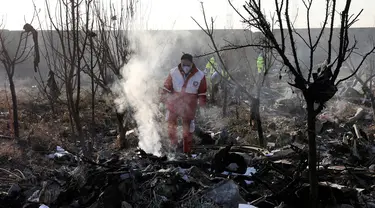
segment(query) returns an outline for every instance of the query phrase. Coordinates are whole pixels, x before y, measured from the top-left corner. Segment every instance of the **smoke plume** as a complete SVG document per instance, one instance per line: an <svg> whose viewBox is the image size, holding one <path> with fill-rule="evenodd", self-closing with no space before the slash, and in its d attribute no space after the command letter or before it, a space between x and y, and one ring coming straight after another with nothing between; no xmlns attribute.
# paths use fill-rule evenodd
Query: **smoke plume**
<svg viewBox="0 0 375 208"><path fill-rule="evenodd" d="M178 63L178 60L170 60L170 55L175 46L176 39L167 38L149 31L131 31L130 40L134 53L130 60L122 70L123 79L117 84L116 90L120 96L114 101L118 105L121 112L127 107L131 107L135 112L134 117L138 125L139 137L139 147L148 153L156 155L160 155L161 145L161 140L166 133L161 131L163 124L156 120L159 113L159 96L158 91L162 85L164 80L169 72L171 63Z"/></svg>

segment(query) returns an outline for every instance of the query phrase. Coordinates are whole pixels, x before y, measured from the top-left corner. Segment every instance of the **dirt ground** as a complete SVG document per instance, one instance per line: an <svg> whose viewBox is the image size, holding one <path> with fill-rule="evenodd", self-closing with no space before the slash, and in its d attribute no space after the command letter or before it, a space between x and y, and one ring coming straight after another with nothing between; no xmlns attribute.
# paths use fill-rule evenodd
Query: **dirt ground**
<svg viewBox="0 0 375 208"><path fill-rule="evenodd" d="M70 130L69 118L66 109L61 104L56 107L57 111L53 116L48 104L40 96L23 93L19 93L19 115L21 138L16 140L11 137L9 106L4 91L1 91L0 116L0 190L6 192L10 186L23 178L23 174L31 173L36 177L29 180L47 181L51 174L55 173L57 169L61 168L65 163L60 164L46 156L55 151L57 146L61 146L68 151L79 152L78 145L72 137ZM296 141L307 145L305 115L300 110L302 106L293 106L297 110L292 110L285 112L285 108L279 107L275 103L261 107L262 124L266 141L271 147L281 147ZM256 130L250 126L250 108L245 104L229 106L228 117L224 119L220 116L223 109L219 106L209 108L208 116L197 118L197 125L201 128L216 134L224 129L229 133L228 139L224 144L232 142L236 145L245 145L258 146L258 135ZM110 105L102 100L96 102L96 120L94 146L92 157L95 160L101 156L116 153L123 155L131 151L117 149L116 143L116 119ZM336 128L346 129L339 126L355 114L358 108L364 108L369 115L370 109L335 98L327 104L327 108L318 117L317 125L321 125L323 129ZM83 97L81 104L82 120L86 133L90 135L89 129L91 120L90 99L90 94L86 93ZM356 123L370 136L375 134L375 125L366 119ZM137 138L130 135L129 139L133 149L137 146ZM318 145L326 142L322 139L318 138ZM201 139L197 138L195 142L199 143Z"/></svg>
<svg viewBox="0 0 375 208"><path fill-rule="evenodd" d="M41 96L32 96L26 93L19 93L18 97L19 115L21 138L17 141L11 138L11 134L9 110L9 106L4 89L0 93L0 136L0 159L2 166L13 169L16 167L30 167L30 160L43 161L45 158L45 154L55 150L56 146L61 145L66 146L71 149L76 149L75 141L71 137L69 119L67 111L63 105L58 105L56 115L52 115L49 105L43 100ZM221 119L222 107L214 107L210 108L209 117L199 124L205 129L215 132L219 131L224 127L227 129L231 137L237 138L236 142L243 144L257 145L258 141L257 131L250 126L250 109L244 104L238 106L234 105L229 106L229 116L225 119ZM264 134L268 142L282 142L279 140L289 140L289 134L304 127L303 122L303 117L296 115L289 115L283 116L275 112L263 108L261 113L264 131ZM102 101L96 104L96 132L98 137L116 129L116 121L111 107ZM84 126L89 127L91 111L90 108L90 96L88 93L83 99L81 103L82 108L82 119ZM343 118L351 116L355 114L355 106L351 104L342 104L346 108L340 108L340 114ZM112 137L112 142L107 148L117 150L114 137ZM95 141L102 146L100 138ZM282 135L287 138L279 138ZM10 94L7 99L10 101ZM371 129L375 129L374 125Z"/></svg>

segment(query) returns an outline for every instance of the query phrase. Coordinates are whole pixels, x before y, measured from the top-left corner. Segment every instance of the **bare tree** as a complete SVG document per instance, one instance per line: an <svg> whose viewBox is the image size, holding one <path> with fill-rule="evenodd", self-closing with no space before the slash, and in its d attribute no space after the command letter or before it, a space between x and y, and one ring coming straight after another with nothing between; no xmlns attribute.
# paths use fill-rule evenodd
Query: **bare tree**
<svg viewBox="0 0 375 208"><path fill-rule="evenodd" d="M213 27L214 21L212 17L210 24L208 23L203 3L201 3L202 10L203 14L205 27L201 26L192 16L192 18L195 22L201 29L210 39L212 46L214 52L201 55L196 57L201 57L206 55L210 55L215 53L218 57L221 64L223 73L218 71L214 66L214 64L211 64L216 72L217 70L224 82L224 99L226 99L226 88L229 82L234 83L238 90L242 91L251 102L251 116L250 120L255 120L257 125L257 129L259 140L259 146L265 146L262 124L259 109L260 102L259 101L261 89L267 74L274 61L273 62L274 57L272 51L272 47L265 47L266 57L266 62L265 69L261 77L260 75L257 84L257 96L255 97L248 92L246 88L236 79L232 76L224 59L221 52L226 51L234 50L252 46L256 47L260 46L258 45L247 44L246 46L239 46L234 44L230 44L221 48L217 45L214 39L214 29ZM226 112L226 100L224 100L223 112L224 116ZM223 74L228 75L223 78ZM230 81L226 78L229 77ZM266 44L261 46L267 46Z"/></svg>
<svg viewBox="0 0 375 208"><path fill-rule="evenodd" d="M351 4L351 0L346 0L344 9L340 14L341 18L340 25L338 29L339 33L338 47L338 55L334 58L332 57L334 29L333 25L337 16L336 11L337 0L326 0L326 4L324 20L322 27L316 38L313 38L310 24L312 19L310 17L313 0L304 0L303 2L307 11L306 22L307 20L307 37L302 36L294 27L289 12L289 0L275 0L276 22L279 28L279 38L273 33L270 21L267 17L262 9L260 1L254 0L248 0L244 6L248 18L235 9L230 0L228 0L232 7L241 17L248 26L259 30L265 38L269 41L270 45L277 53L282 61L294 77L294 83L289 84L301 90L307 105L307 112L308 116L307 120L309 144L309 159L310 201L311 207L317 207L317 184L316 166L317 162L316 145L316 136L315 125L316 117L322 110L326 102L333 97L337 90L337 85L353 76L358 70L369 54L373 52L375 48L373 48L364 56L362 60L354 70L353 74L343 79L337 80L341 68L345 62L355 49L356 42L350 45L349 29L358 19L361 12L356 15L350 15L349 11ZM317 48L321 41L323 34L327 28L329 37L327 43L328 53L326 57L326 64L318 69L314 68L314 56ZM301 63L297 50L296 41L296 37L299 37L308 48L309 52L309 63L304 67ZM288 55L289 49L292 55ZM289 38L289 48L287 42Z"/></svg>
<svg viewBox="0 0 375 208"><path fill-rule="evenodd" d="M133 18L135 13L135 8L136 0L126 0L126 2L121 2L122 7L117 11L113 4L109 4L109 9L102 3L98 3L94 5L95 17L95 24L98 28L96 36L92 40L92 49L96 59L95 65L97 70L91 70L86 72L102 89L104 93L112 97L116 96L111 87L115 80L121 80L122 76L121 72L122 68L128 61L130 59L131 51L129 40L129 32L130 22ZM127 113L118 111L118 108L115 108L118 125L119 139L119 145L121 149L127 146L126 139L127 124L126 119Z"/></svg>
<svg viewBox="0 0 375 208"><path fill-rule="evenodd" d="M57 35L56 40L58 44L50 43L51 48L50 53L54 53L57 58L57 63L54 71L59 74L58 76L64 84L66 97L66 102L68 109L72 126L74 126L84 152L86 152L85 136L83 132L83 127L80 118L81 83L81 73L85 65L84 60L84 56L88 49L89 41L90 37L87 31L91 26L90 14L92 14L91 7L93 3L93 0L58 0L56 4L57 11L51 9L51 6L48 0L46 0L45 3L49 22L52 26L54 31ZM44 44L49 44L48 42Z"/></svg>
<svg viewBox="0 0 375 208"><path fill-rule="evenodd" d="M44 99L48 100L52 111L53 117L56 116L56 104L62 104L67 105L67 103L58 98L61 94L62 89L64 86L64 81L59 85L56 79L57 76L59 80L63 80L63 78L59 73L58 69L59 61L59 53L52 52L54 48L58 48L59 43L55 37L53 36L57 34L53 31L53 26L47 23L45 26L50 30L45 30L40 33L43 41L43 48L40 52L46 62L46 65L48 70L48 74L47 81L45 81L45 77L43 75L40 70L39 70L37 75L34 75L34 78L37 84L39 91ZM43 28L42 22L38 12L36 14L36 18L39 24L39 28ZM35 3L33 0L34 11L38 11ZM71 127L74 131L74 125L71 121Z"/></svg>
<svg viewBox="0 0 375 208"><path fill-rule="evenodd" d="M12 105L12 122L14 133L14 138L19 138L20 135L19 128L18 112L17 101L16 89L14 81L14 75L16 68L16 66L26 61L30 57L33 47L29 47L28 41L31 31L28 30L31 25L27 24L24 27L25 31L21 32L19 37L15 37L11 38L11 32L4 30L0 30L0 61L2 65L5 70L9 83L11 93ZM1 27L4 24L0 24Z"/></svg>
<svg viewBox="0 0 375 208"><path fill-rule="evenodd" d="M263 44L268 47L266 47L262 48L261 52L262 54L264 63L261 69L261 73L258 72L258 78L255 84L256 84L256 96L252 103L251 110L251 114L252 118L250 120L255 122L256 127L258 131L259 137L259 142L263 147L267 145L264 139L263 131L260 114L260 102L261 92L268 75L269 72L273 66L276 60L275 57L274 52L270 46L269 48L269 43L267 39L262 39L262 44Z"/></svg>

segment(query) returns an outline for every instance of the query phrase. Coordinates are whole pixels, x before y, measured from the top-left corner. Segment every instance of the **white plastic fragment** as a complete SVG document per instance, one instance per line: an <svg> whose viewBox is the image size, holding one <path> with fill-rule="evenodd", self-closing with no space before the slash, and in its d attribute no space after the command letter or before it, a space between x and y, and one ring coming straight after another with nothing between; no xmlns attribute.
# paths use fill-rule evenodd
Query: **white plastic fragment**
<svg viewBox="0 0 375 208"><path fill-rule="evenodd" d="M253 167L248 167L246 173L244 175L250 176L251 175L255 173L256 173L256 169Z"/></svg>
<svg viewBox="0 0 375 208"><path fill-rule="evenodd" d="M65 152L65 148L64 150L61 146L57 146L56 148L56 152Z"/></svg>
<svg viewBox="0 0 375 208"><path fill-rule="evenodd" d="M37 203L39 202L39 196L40 190L35 191L28 199L28 202L32 202Z"/></svg>
<svg viewBox="0 0 375 208"><path fill-rule="evenodd" d="M40 208L49 208L49 207L43 204L38 207Z"/></svg>
<svg viewBox="0 0 375 208"><path fill-rule="evenodd" d="M244 174L230 173L226 171L222 172L222 174L227 175L231 174L232 175L239 175L250 176L255 173L256 173L256 169L253 167L248 167L245 173Z"/></svg>
<svg viewBox="0 0 375 208"><path fill-rule="evenodd" d="M136 130L138 129L133 129L131 130L130 130L126 132L126 136L130 136L128 135L135 133L136 135L137 131Z"/></svg>
<svg viewBox="0 0 375 208"><path fill-rule="evenodd" d="M60 146L57 146L56 148L56 152L48 155L46 156L51 159L55 158L59 158L69 154L69 152L68 152Z"/></svg>
<svg viewBox="0 0 375 208"><path fill-rule="evenodd" d="M254 206L249 204L240 204L239 203L238 208L258 208Z"/></svg>

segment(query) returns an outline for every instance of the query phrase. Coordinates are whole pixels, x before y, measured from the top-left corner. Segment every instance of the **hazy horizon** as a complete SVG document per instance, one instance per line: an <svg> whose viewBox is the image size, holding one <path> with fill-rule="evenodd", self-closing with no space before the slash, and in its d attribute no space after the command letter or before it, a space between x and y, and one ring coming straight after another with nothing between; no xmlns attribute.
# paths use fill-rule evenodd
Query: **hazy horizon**
<svg viewBox="0 0 375 208"><path fill-rule="evenodd" d="M199 23L203 24L203 17L199 0L192 0L188 3L181 0L142 0L137 6L137 17L136 21L140 29L161 30L199 30L199 28L191 18L194 17ZM4 2L0 8L0 18L3 18L5 25L4 29L13 30L21 30L24 24L31 20L34 11L33 0L14 0ZM201 0L204 2L207 18L213 17L215 21L214 25L216 29L245 29L244 25L240 21L240 17L229 4L227 0ZM352 27L364 28L373 27L375 24L375 15L371 12L375 10L375 5L369 0L357 0L352 2L351 7L351 13L356 15L362 8L364 10L359 19ZM302 1L298 0L290 0L290 14L292 19L295 19L295 28L306 28L306 14ZM324 11L325 5L325 0L314 0L311 13L311 27L315 28L319 28L323 22L324 16L321 11ZM37 10L40 10L40 18L45 16L45 8L46 0L34 0ZM274 1L263 1L262 6L267 15L274 11ZM246 1L242 0L232 0L233 5L246 17L246 13L242 7ZM116 8L120 8L121 2L125 2L125 0L101 0L100 2L104 4L110 4L111 1ZM57 0L47 0L52 11L54 11ZM337 7L338 12L342 11L345 1L339 1ZM336 28L339 23L339 16L337 16L337 22L334 23ZM46 21L42 20L44 26Z"/></svg>

